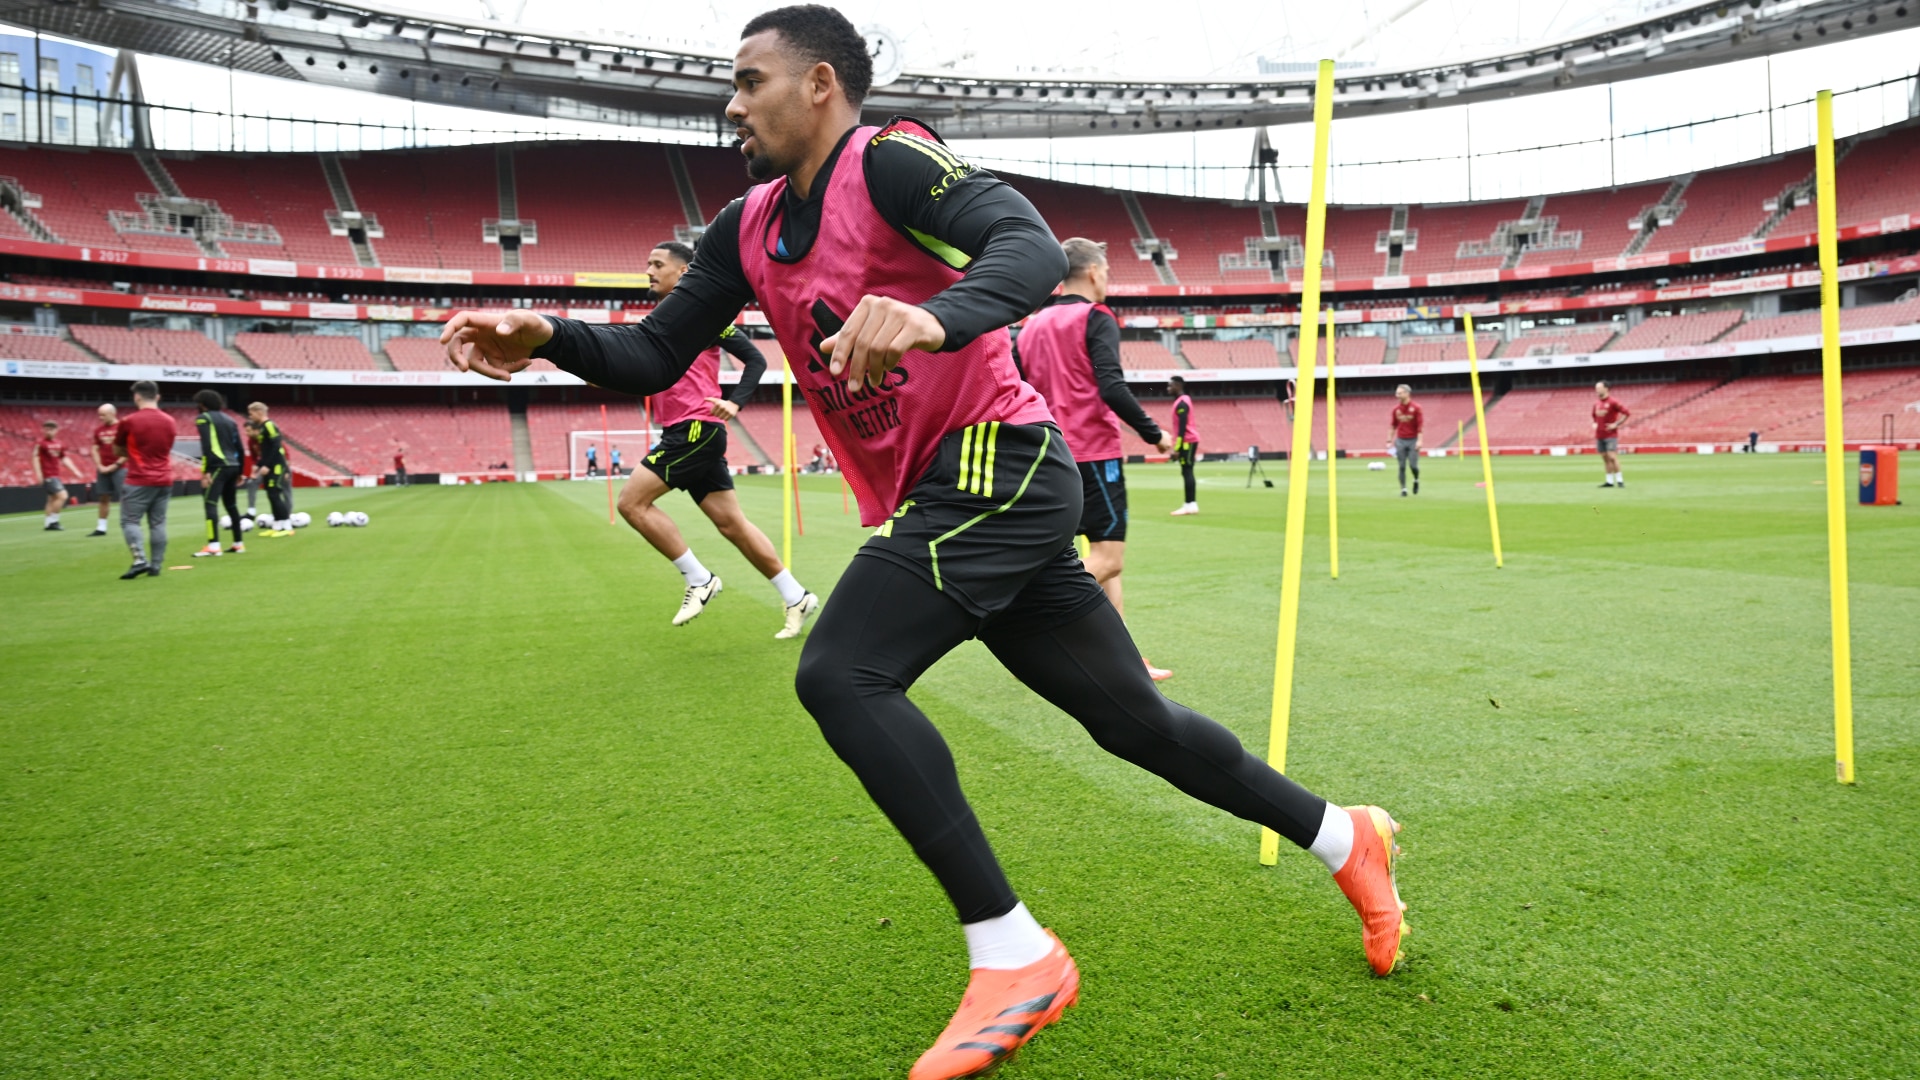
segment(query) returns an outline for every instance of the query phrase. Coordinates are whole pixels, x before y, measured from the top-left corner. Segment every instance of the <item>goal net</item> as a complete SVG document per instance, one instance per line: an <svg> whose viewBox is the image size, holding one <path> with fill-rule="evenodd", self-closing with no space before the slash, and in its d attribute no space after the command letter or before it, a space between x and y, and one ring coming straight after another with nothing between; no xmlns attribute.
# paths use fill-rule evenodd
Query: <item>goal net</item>
<svg viewBox="0 0 1920 1080"><path fill-rule="evenodd" d="M603 478L611 469L616 476L625 476L638 466L642 457L658 436L658 430L632 429L604 431L595 429L569 431L569 445L568 474L570 479Z"/></svg>

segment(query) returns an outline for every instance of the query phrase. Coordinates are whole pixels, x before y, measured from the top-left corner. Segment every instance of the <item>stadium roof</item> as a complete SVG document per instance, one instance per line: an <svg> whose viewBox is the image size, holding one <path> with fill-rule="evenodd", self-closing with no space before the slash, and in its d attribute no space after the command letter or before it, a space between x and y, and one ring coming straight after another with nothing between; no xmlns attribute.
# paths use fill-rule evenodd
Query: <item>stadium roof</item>
<svg viewBox="0 0 1920 1080"><path fill-rule="evenodd" d="M721 132L720 104L729 92L730 53L719 49L660 48L614 34L538 30L379 5L319 0L85 0L0 0L0 19L43 31L128 50L428 102L515 114ZM1641 1L1636 18L1602 20L1592 32L1453 62L1345 70L1336 90L1336 116L1374 115L1547 92L1570 85L1615 81L1740 60L1914 25L1920 0L1748 0L1702 3ZM952 137L1060 136L1227 128L1300 122L1310 117L1311 65L1275 65L1280 73L1256 77L1152 80L1037 75L995 76L911 69L873 92L866 105L871 118L906 113L923 117Z"/></svg>

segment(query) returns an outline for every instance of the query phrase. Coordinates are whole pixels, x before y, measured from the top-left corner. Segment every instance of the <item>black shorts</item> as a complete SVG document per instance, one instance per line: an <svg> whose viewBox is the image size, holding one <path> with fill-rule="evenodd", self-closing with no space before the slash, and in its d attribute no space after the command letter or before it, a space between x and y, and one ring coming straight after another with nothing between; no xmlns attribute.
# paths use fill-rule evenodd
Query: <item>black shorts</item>
<svg viewBox="0 0 1920 1080"><path fill-rule="evenodd" d="M725 424L714 420L693 419L680 422L665 429L660 441L652 447L643 459L643 465L658 476L671 488L684 490L697 504L712 492L733 490L735 486L726 460L727 432Z"/></svg>
<svg viewBox="0 0 1920 1080"><path fill-rule="evenodd" d="M1172 458L1182 469L1192 469L1198 458L1198 442L1180 441L1177 445Z"/></svg>
<svg viewBox="0 0 1920 1080"><path fill-rule="evenodd" d="M124 467L97 474L94 486L94 496L96 501L108 500L119 501L124 498L125 490L124 477L126 471Z"/></svg>
<svg viewBox="0 0 1920 1080"><path fill-rule="evenodd" d="M1078 618L1107 597L1083 565L1072 543L1084 501L1078 472L1059 430L1051 424L1015 425L992 422L949 433L941 442L936 458L894 513L857 552L857 556L884 558L916 573L1003 636L1046 631Z"/></svg>
<svg viewBox="0 0 1920 1080"><path fill-rule="evenodd" d="M1087 537L1090 542L1125 541L1128 519L1127 493L1121 458L1077 463L1082 483L1083 503L1078 533Z"/></svg>

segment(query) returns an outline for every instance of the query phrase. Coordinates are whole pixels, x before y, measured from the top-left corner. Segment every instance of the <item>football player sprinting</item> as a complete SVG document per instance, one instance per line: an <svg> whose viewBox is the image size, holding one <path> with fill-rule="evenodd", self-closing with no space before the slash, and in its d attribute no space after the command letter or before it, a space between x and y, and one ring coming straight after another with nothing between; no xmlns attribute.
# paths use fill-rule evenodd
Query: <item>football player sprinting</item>
<svg viewBox="0 0 1920 1080"><path fill-rule="evenodd" d="M1161 776L1189 795L1274 830L1321 859L1361 916L1365 956L1380 975L1394 968L1404 924L1393 875L1396 823L1379 807L1333 807L1248 753L1229 730L1158 692L1119 615L1070 546L1083 504L1080 476L1044 400L1016 374L1006 325L1036 309L1065 275L1065 256L1045 223L1022 195L953 154L925 125L903 119L878 128L859 121L872 67L862 36L836 10L812 5L768 12L746 24L733 69L735 92L727 107L756 186L721 212L705 233L699 258L650 318L637 325L594 325L527 312L456 314L441 335L456 367L504 379L542 356L598 385L637 394L670 387L751 300L767 313L872 534L850 562L801 654L795 689L827 740L945 889L961 921L973 970L958 1013L911 1070L912 1080L950 1080L990 1071L1078 998L1080 973L1064 947L1019 901L963 794L948 745L906 693L922 672L964 641L978 637L1014 676L1081 723L1102 747Z"/></svg>
<svg viewBox="0 0 1920 1080"><path fill-rule="evenodd" d="M775 638L795 638L819 606L819 599L796 580L763 532L746 517L739 504L727 460L727 424L751 398L767 365L764 356L730 322L672 386L652 396L652 415L662 425L663 434L623 486L617 506L624 519L681 572L687 584L682 603L672 622L676 627L695 619L722 589L724 583L695 557L673 519L655 503L670 490L684 490L721 533L777 589L784 607L783 624ZM696 253L685 243L666 241L652 250L647 263L654 295L669 295L686 272ZM719 368L722 351L741 361L742 377L729 395L720 394Z"/></svg>

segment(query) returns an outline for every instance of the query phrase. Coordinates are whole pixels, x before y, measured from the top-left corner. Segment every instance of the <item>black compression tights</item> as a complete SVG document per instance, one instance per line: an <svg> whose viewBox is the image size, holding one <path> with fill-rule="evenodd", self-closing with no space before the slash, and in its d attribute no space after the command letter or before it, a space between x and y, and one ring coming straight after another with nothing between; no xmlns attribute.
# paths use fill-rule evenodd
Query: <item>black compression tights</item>
<svg viewBox="0 0 1920 1080"><path fill-rule="evenodd" d="M907 690L936 660L979 631L979 620L911 572L879 558L855 557L807 641L795 680L799 697L835 750L946 890L964 924L1012 911L1017 900L961 790L952 756L938 730L906 696ZM1003 641L989 628L979 636L1014 676L1082 724L1101 747L1166 779L1181 791L1245 819L1267 826L1303 848L1317 835L1326 803L1252 756L1226 727L1164 697L1152 682L1121 619L1110 605L1104 604L1054 630Z"/></svg>

